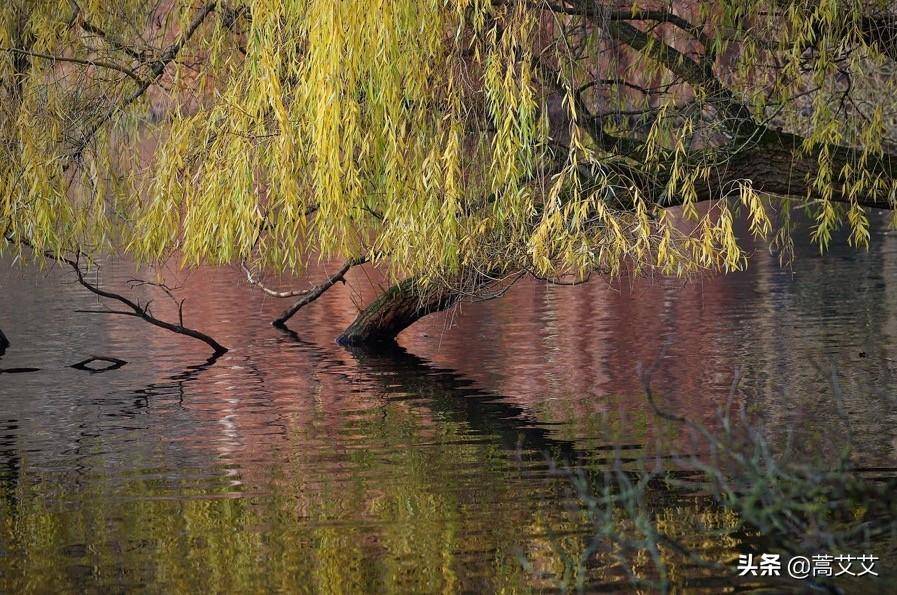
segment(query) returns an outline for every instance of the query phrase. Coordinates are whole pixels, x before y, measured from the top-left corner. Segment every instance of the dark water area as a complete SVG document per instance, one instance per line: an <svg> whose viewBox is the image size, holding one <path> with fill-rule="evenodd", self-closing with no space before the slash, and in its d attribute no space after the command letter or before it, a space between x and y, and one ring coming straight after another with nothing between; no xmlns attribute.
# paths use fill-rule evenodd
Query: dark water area
<svg viewBox="0 0 897 595"><path fill-rule="evenodd" d="M853 250L840 238L825 256L801 239L792 270L758 244L746 272L693 281L658 279L564 287L522 281L503 297L423 320L400 336L401 351L367 353L344 350L333 341L383 282L372 270L358 270L291 321L292 334L276 330L268 322L287 305L248 286L237 268L166 273L168 284L182 284L186 323L212 335L232 350L210 365L207 347L124 316L75 313L99 305L63 268L14 267L8 258L0 264L0 326L11 342L0 369L40 368L31 372L0 374L0 592L153 591L388 591L392 592L556 590L580 580L587 590L620 590L627 577L612 559L581 559L591 529L565 466L637 465L693 447L680 426L657 418L646 401L638 367L656 365L650 386L667 409L714 428L727 401L761 420L768 443L807 461L834 458L849 445L852 464L862 473L885 474L897 466L897 236L877 220L870 250ZM696 497L656 492L657 520L671 533L696 520L717 530L713 539L681 530L680 541L730 566L745 549L746 535L726 532L731 514ZM692 567L674 569L694 589L757 586ZM100 272L102 285L122 289L136 273L127 263L107 262ZM91 356L108 356L129 362L116 370L96 374L68 367ZM339 266L332 262L284 285L305 287ZM880 591L894 585L894 558L882 555ZM164 297L143 286L134 290L143 299L154 298L158 314L173 313ZM736 368L741 378L736 394L730 390ZM806 588L794 580L776 588Z"/></svg>

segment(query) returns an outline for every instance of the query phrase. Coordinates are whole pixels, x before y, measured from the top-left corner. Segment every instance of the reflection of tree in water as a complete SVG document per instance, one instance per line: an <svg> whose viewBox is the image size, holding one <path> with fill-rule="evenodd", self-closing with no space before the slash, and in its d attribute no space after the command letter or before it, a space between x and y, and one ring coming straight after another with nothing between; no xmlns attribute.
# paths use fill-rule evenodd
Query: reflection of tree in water
<svg viewBox="0 0 897 595"><path fill-rule="evenodd" d="M74 590L89 582L115 590L145 584L164 591L202 588L254 590L277 584L323 589L395 591L488 590L585 585L613 590L632 578L652 580L658 572L648 557L617 544L589 550L591 537L601 528L581 509L584 497L621 482L603 472L619 462L632 484L649 476L636 458L626 460L560 437L524 406L474 386L468 378L400 349L346 352L326 349L284 334L274 350L233 355L182 371L140 389L85 400L77 406L133 428L125 439L145 441L139 448L120 449L84 416L65 456L74 469L51 473L20 454L25 447L0 432L0 457L14 472L4 474L0 542L10 554L0 559L0 585L0 591L19 591L18 577L31 576L42 590ZM622 500L612 511L615 524L638 537L635 520L646 519L659 531L704 558L724 562L756 540L736 514L708 498L686 493L659 475L648 482L635 517ZM727 583L725 570L697 567L686 557L660 547L672 583L714 589ZM258 451L249 441L245 412L222 404L231 397L245 398L255 391L266 400L265 427L278 435L265 435ZM241 447L223 452L214 433L220 416L233 416ZM284 386L284 370L261 364L273 352L299 380ZM588 483L582 492L564 467L582 471ZM352 403L326 392L334 386L358 399ZM276 397L311 403L291 410ZM196 433L185 442L179 432L192 424ZM327 400L334 400L340 415L328 416ZM177 452L159 455L154 449L172 444Z"/></svg>
<svg viewBox="0 0 897 595"><path fill-rule="evenodd" d="M797 243L799 266L792 270L775 268L763 277L762 296L773 296L743 340L758 353L776 356L753 358L749 363L756 410L762 411L771 444L782 449L787 439L802 448L805 456L835 457L848 435L857 440L854 454L860 464L877 466L897 464L897 447L893 435L894 401L895 361L890 358L894 343L892 327L894 299L887 285L893 274L894 240L887 235L861 253L847 246L847 233L843 231L835 235L831 251L823 257L812 246ZM834 383L839 384L842 394L835 394ZM875 229L880 232L884 227L876 224Z"/></svg>
<svg viewBox="0 0 897 595"><path fill-rule="evenodd" d="M590 526L577 506L568 477L551 473L546 454L568 464L583 464L590 454L550 434L524 409L474 387L464 377L402 351L353 353L356 370L334 363L332 354L308 344L295 343L320 368L343 375L380 404L326 437L330 445L312 441L314 420L290 428L288 448L265 460L242 460L228 475L206 456L206 479L169 469L144 470L136 460L129 475L108 474L114 453L83 458L75 489L23 464L23 480L2 487L7 495L0 512L0 540L8 553L1 565L16 571L0 573L0 591L18 591L24 576L42 590L74 590L88 582L120 589L142 585L160 589L254 590L276 584L318 590L432 591L437 590L518 590L533 584L550 587L576 580ZM119 417L137 419L157 400L165 400L191 416L195 389L215 382L215 365L193 367L114 401ZM586 566L592 582L620 580L620 571L591 560ZM258 367L242 366L264 391L267 383ZM82 435L74 450L96 451L96 445ZM208 481L211 474L233 480L233 472L241 477L239 489L229 481Z"/></svg>
<svg viewBox="0 0 897 595"><path fill-rule="evenodd" d="M16 434L12 432L18 429L17 420L13 419L0 420L0 442L0 492L7 498L11 499L10 503L15 506L14 489L19 477L20 462L15 445ZM4 355L6 350L10 345L9 340L0 328L0 358Z"/></svg>
<svg viewBox="0 0 897 595"><path fill-rule="evenodd" d="M15 498L15 489L20 477L21 465L16 439L19 426L15 418L9 419L0 419L0 494L8 500L8 504L14 507L16 503Z"/></svg>
<svg viewBox="0 0 897 595"><path fill-rule="evenodd" d="M465 424L473 433L493 437L502 449L544 458L545 453L567 463L575 463L584 454L570 441L553 438L548 430L539 426L537 421L523 407L507 402L499 396L477 388L471 382L452 370L436 367L396 345L375 350L356 348L350 350L363 371L376 377L384 386L384 391L410 395L415 402L419 401L442 420Z"/></svg>
<svg viewBox="0 0 897 595"><path fill-rule="evenodd" d="M734 468L715 457L685 460L685 467L665 465L663 469L632 466L618 454L610 462L538 428L531 434L535 420L520 407L504 404L499 397L470 387L464 378L449 370L439 369L397 347L389 352L354 352L361 366L381 377L389 389L425 398L428 407L450 418L455 413L474 430L498 437L504 448L510 448L516 433L518 445L534 454L553 451L556 462L574 465L570 478L581 501L602 504L607 509L589 513L594 535L587 539L575 522L568 526L573 535L564 537L563 530L552 532L553 544L566 543L568 549L558 555L568 563L563 573L552 577L567 586L618 582L622 577L633 584L718 588L732 583L728 563L733 551L752 549L793 554L838 551L844 548L877 548L882 554L892 548L894 542L880 539L896 527L893 505L879 502L882 496L892 491L895 480L877 477L883 471L893 473L895 469L876 469L873 476L851 467L802 465L786 459L776 461L762 432L746 417L736 418L724 407L721 434L706 436L736 464ZM725 493L709 490L715 476L724 477ZM673 417L700 434L708 430L682 417ZM816 580L814 587L838 593L840 587ZM794 587L769 577L765 586ZM527 560L529 572L539 566ZM652 563L649 554L653 550L658 559ZM841 390L836 386L830 390L837 395ZM736 392L737 379L730 390Z"/></svg>

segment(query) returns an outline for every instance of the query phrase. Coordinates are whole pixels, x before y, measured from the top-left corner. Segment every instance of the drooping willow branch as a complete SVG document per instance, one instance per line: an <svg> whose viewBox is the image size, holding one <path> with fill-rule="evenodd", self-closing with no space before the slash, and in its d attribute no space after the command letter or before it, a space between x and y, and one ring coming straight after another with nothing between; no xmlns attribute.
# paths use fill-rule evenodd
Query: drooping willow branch
<svg viewBox="0 0 897 595"><path fill-rule="evenodd" d="M256 286L268 295L277 298L283 298L303 296L310 292L307 290L291 290L281 291L272 289L266 286L251 270L244 259L240 263L241 270L244 272L250 285ZM256 207L258 213L261 220L252 247L252 251L255 251L261 241L263 233L267 230L269 225L266 214ZM309 218L317 212L320 207L316 204L308 207L305 212L305 218ZM358 264L365 261L361 260Z"/></svg>
<svg viewBox="0 0 897 595"><path fill-rule="evenodd" d="M164 50L158 59L151 63L150 77L139 84L138 88L121 102L102 115L94 124L90 126L76 146L71 156L71 161L78 161L87 146L103 125L124 109L139 99L157 80L161 78L167 67L174 60L208 15L215 9L217 2L213 1L205 4L196 14L179 38Z"/></svg>
<svg viewBox="0 0 897 595"><path fill-rule="evenodd" d="M317 299L331 287L338 282L345 283L345 274L353 267L367 262L367 257L358 257L358 258L347 260L339 270L320 284L304 292L298 293L303 296L287 309L277 318L272 323L272 325L279 328L285 327L285 323L302 308Z"/></svg>
<svg viewBox="0 0 897 595"><path fill-rule="evenodd" d="M280 299L294 297L300 297L300 299L273 321L272 325L279 328L285 328L285 324L298 310L319 298L325 292L337 282L345 283L344 275L351 267L363 264L368 261L367 257L363 256L346 261L340 269L320 284L310 289L302 290L278 290L268 287L251 269L244 260L239 263L250 285L257 287L267 295ZM253 246L254 250L261 238L261 234L264 230L266 223L262 223ZM306 211L305 216L309 217L318 211L318 205L312 205ZM263 222L266 216L262 215Z"/></svg>
<svg viewBox="0 0 897 595"><path fill-rule="evenodd" d="M733 136L729 145L717 152L726 154L718 169L718 177L696 184L697 201L720 199L720 187L737 180L751 180L754 190L778 196L821 197L816 182L823 157L830 159L832 171L843 172L863 162L870 172L870 178L879 176L886 181L897 180L897 157L883 150L879 157L865 155L863 149L826 142L807 149L807 137L769 126L769 120L757 120L747 105L715 74L714 67L715 55L698 25L693 25L683 18L663 11L612 12L598 4L581 0L570 0L568 8L542 4L540 8L585 17L620 44L633 50L662 66L694 89L702 89L718 111L721 122ZM642 20L670 23L689 33L705 46L704 56L695 57L685 54L666 41L634 26L628 22ZM599 145L616 154L626 154L639 158L639 143L630 138L611 135L605 131L600 117L592 117L577 93L577 108L588 115L585 130ZM882 193L864 193L857 196L845 180L832 179L832 192L825 197L829 201L853 204L866 208L893 209L895 205ZM679 206L686 198L681 194L669 194L666 190L671 168L666 165L657 176L631 169L645 194L662 196L662 207ZM553 82L544 65L537 62L537 69L547 81ZM706 147L694 153L707 152ZM699 155L691 155L701 162Z"/></svg>

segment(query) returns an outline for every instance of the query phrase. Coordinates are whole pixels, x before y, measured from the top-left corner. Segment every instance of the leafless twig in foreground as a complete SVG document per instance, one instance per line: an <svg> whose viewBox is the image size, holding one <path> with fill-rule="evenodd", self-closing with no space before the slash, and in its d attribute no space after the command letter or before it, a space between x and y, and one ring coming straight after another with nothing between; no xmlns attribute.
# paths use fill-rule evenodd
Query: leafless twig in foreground
<svg viewBox="0 0 897 595"><path fill-rule="evenodd" d="M284 327L286 322L302 308L317 299L332 286L338 282L345 283L344 275L354 266L362 264L367 261L367 257L360 257L346 261L338 271L329 277L322 283L306 291L301 293L302 297L283 312L271 324L276 327Z"/></svg>
<svg viewBox="0 0 897 595"><path fill-rule="evenodd" d="M118 302L129 308L125 310L115 310L111 309L95 310L78 310L79 312L124 315L139 318L153 325L177 334L187 336L202 341L212 348L216 358L229 350L210 336L202 332L183 325L183 300L178 304L179 316L179 323L173 323L154 317L149 309L150 301L143 305L138 302L133 301L122 295L100 288L86 280L84 273L80 266L81 253L77 252L73 260L50 252L44 252L43 255L48 259L64 263L70 266L75 273L79 283L89 291L100 297ZM20 243L34 250L34 246L25 240L11 238L6 236L7 241Z"/></svg>

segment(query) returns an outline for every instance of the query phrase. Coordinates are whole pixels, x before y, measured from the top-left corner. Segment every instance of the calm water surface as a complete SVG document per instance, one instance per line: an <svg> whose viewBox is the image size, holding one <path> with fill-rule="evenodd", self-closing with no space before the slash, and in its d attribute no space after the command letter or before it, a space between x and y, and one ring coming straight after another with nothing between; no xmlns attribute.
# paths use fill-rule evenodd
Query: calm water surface
<svg viewBox="0 0 897 595"><path fill-rule="evenodd" d="M204 346L127 318L74 312L99 306L63 269L16 268L0 261L0 325L13 343L0 368L40 368L30 373L0 374L0 592L362 590L409 592L556 589L573 583L588 530L568 475L554 471L549 459L569 465L631 464L690 448L678 428L656 421L644 398L636 367L662 359L651 383L667 407L713 427L737 367L743 377L735 399L762 420L770 443L808 458L832 458L849 441L855 466L871 470L897 467L897 236L878 225L870 251L853 251L840 244L825 256L802 244L792 272L758 246L747 272L692 282L660 280L565 288L522 282L503 298L427 319L400 336L402 350L376 354L346 351L332 342L381 282L373 271L360 270L290 322L294 333L277 332L267 322L287 304L249 289L238 270L201 270L165 277L184 286L185 320L233 349L212 365ZM727 515L699 499L658 492L657 516L673 534L683 518L726 529ZM727 563L744 550L744 535L713 539L685 534L683 542ZM615 590L626 575L612 560L591 560L584 566L587 588ZM120 370L91 374L68 367L94 354L128 360ZM103 285L121 288L136 272L124 263L107 263L101 271ZM727 581L695 568L680 568L692 587L718 591ZM323 265L303 280L284 280L287 286L302 287L336 266ZM171 312L163 297L139 287L135 294L156 300L158 313Z"/></svg>

